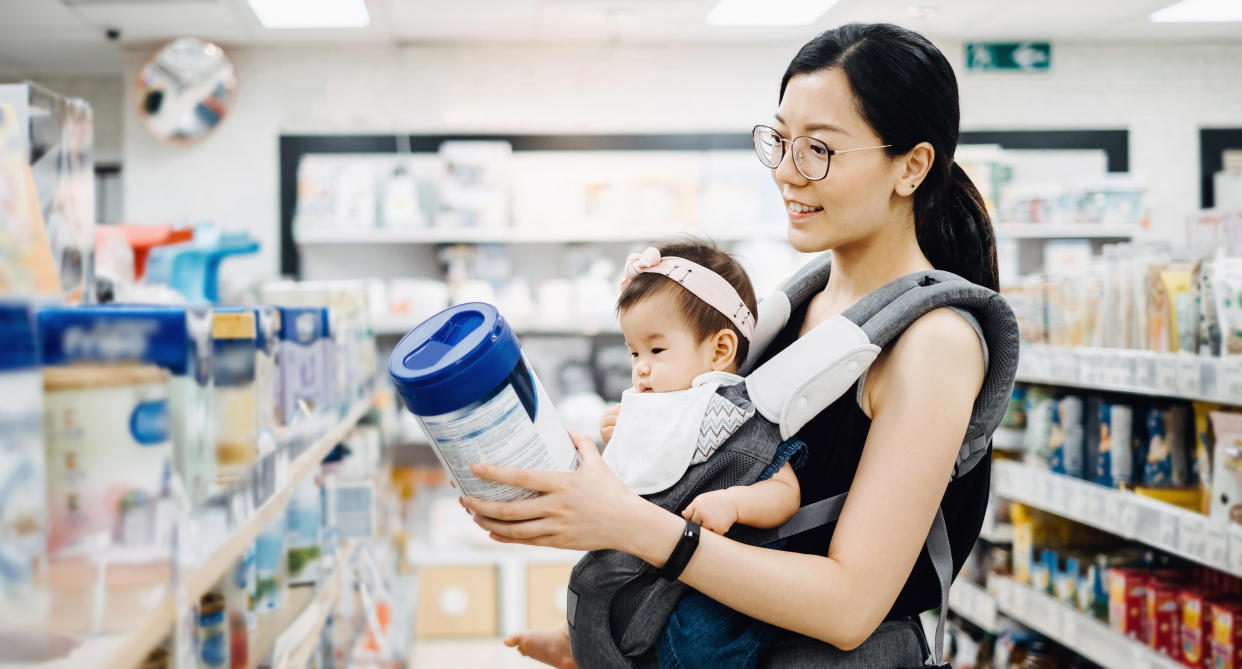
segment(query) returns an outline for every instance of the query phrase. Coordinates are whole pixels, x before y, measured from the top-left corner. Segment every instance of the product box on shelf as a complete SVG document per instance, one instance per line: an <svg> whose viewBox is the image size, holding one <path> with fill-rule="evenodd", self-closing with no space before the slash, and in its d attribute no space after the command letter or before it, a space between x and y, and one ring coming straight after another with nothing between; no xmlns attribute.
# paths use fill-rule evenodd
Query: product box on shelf
<svg viewBox="0 0 1242 669"><path fill-rule="evenodd" d="M326 326L322 309L310 307L279 307L280 317L280 345L278 356L280 397L278 409L282 425L289 425L293 423L300 409L304 405L311 410L322 409L326 398L327 384L325 373L327 362Z"/></svg>
<svg viewBox="0 0 1242 669"><path fill-rule="evenodd" d="M54 366L97 363L109 365L146 360L171 374L168 385L168 409L175 470L191 500L197 503L206 499L214 489L216 474L213 415L214 409L210 310L202 307L143 305L102 305L104 306L42 307L38 314L45 364Z"/></svg>
<svg viewBox="0 0 1242 669"><path fill-rule="evenodd" d="M1146 615L1144 622L1145 635L1147 643L1152 649L1175 660L1181 660L1181 648L1179 636L1181 617L1179 606L1180 583L1160 578L1152 578L1147 588Z"/></svg>
<svg viewBox="0 0 1242 669"><path fill-rule="evenodd" d="M43 386L34 316L30 303L0 300L0 339L5 343L0 349L0 393L4 398L0 408L0 483L0 627L9 627L10 619L21 615L18 609L34 606L34 574L36 563L44 555L47 528L45 458L43 442ZM10 615L10 603L15 607Z"/></svg>
<svg viewBox="0 0 1242 669"><path fill-rule="evenodd" d="M1147 609L1147 598L1151 580L1151 575L1147 570L1134 568L1112 568L1109 574L1110 583L1109 594L1109 615L1110 625L1115 631L1140 641L1144 641L1144 622Z"/></svg>
<svg viewBox="0 0 1242 669"><path fill-rule="evenodd" d="M1210 643L1212 636L1210 601L1204 591L1197 587L1185 587L1179 594L1179 603L1181 610L1181 622L1180 633L1182 662L1189 667L1204 667L1211 657Z"/></svg>
<svg viewBox="0 0 1242 669"><path fill-rule="evenodd" d="M221 480L232 480L249 473L259 459L260 413L256 380L257 336L255 312L248 308L221 308L214 310L212 331L213 339L215 394L216 457Z"/></svg>
<svg viewBox="0 0 1242 669"><path fill-rule="evenodd" d="M1236 601L1214 602L1210 605L1212 621L1211 650L1215 669L1236 669L1242 666L1242 607Z"/></svg>
<svg viewBox="0 0 1242 669"><path fill-rule="evenodd" d="M166 593L171 581L175 508L170 486L175 451L182 453L184 480L194 482L209 465L198 449L211 430L204 417L210 416L210 383L203 358L210 358L197 330L199 311L150 307L106 306L41 309L38 315L43 363L48 492L50 577L56 627L80 631L122 630L141 621L151 602Z"/></svg>

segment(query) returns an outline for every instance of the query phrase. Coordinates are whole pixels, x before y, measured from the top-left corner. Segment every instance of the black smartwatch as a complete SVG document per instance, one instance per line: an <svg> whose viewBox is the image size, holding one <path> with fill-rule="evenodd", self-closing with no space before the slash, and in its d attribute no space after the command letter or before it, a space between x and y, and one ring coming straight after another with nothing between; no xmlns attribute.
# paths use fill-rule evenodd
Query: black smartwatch
<svg viewBox="0 0 1242 669"><path fill-rule="evenodd" d="M661 577L668 580L676 580L684 570L698 546L701 530L700 526L688 519L678 542L663 566L658 570Z"/></svg>

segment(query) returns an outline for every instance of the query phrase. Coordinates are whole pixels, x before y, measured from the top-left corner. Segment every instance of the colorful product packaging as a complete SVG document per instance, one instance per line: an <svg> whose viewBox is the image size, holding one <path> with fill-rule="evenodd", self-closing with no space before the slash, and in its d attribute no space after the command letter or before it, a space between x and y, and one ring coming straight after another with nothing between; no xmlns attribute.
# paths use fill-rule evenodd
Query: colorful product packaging
<svg viewBox="0 0 1242 669"><path fill-rule="evenodd" d="M295 491L287 511L286 549L288 564L288 580L290 584L316 583L320 575L320 568L323 519L321 487L314 476L301 482Z"/></svg>
<svg viewBox="0 0 1242 669"><path fill-rule="evenodd" d="M1147 614L1144 624L1146 642L1152 649L1175 660L1181 660L1181 648L1179 635L1181 624L1181 616L1179 605L1180 583L1159 578L1153 578L1147 589Z"/></svg>
<svg viewBox="0 0 1242 669"><path fill-rule="evenodd" d="M1219 412L1210 412L1209 417L1216 436L1213 459L1212 500L1210 517L1222 522L1242 522L1242 414Z"/></svg>
<svg viewBox="0 0 1242 669"><path fill-rule="evenodd" d="M1214 272L1212 278L1216 312L1219 323L1221 342L1220 355L1225 358L1242 354L1242 299L1242 258L1222 256L1216 259Z"/></svg>
<svg viewBox="0 0 1242 669"><path fill-rule="evenodd" d="M220 479L232 480L249 472L259 459L259 402L255 379L257 333L254 312L250 309L217 309L213 316L212 334L214 359L215 396L216 457Z"/></svg>
<svg viewBox="0 0 1242 669"><path fill-rule="evenodd" d="M1140 641L1144 641L1144 622L1147 610L1147 595L1151 577L1145 569L1123 567L1111 569L1109 573L1109 617L1110 627L1119 633Z"/></svg>
<svg viewBox="0 0 1242 669"><path fill-rule="evenodd" d="M1131 481L1134 462L1132 445L1133 435L1133 410L1128 404L1101 404L1100 425L1099 459L1096 482L1109 487L1122 487Z"/></svg>
<svg viewBox="0 0 1242 669"><path fill-rule="evenodd" d="M284 514L280 514L257 537L255 545L255 589L253 598L257 612L262 613L277 610L283 605L288 585L287 580L287 565L285 549L286 521Z"/></svg>
<svg viewBox="0 0 1242 669"><path fill-rule="evenodd" d="M1209 606L1211 612L1212 624L1211 650L1215 669L1236 669L1242 666L1242 607L1236 602L1213 602Z"/></svg>
<svg viewBox="0 0 1242 669"><path fill-rule="evenodd" d="M1184 404L1177 403L1167 407L1153 406L1147 409L1146 426L1146 452L1143 480L1144 485L1150 487L1186 487L1190 482L1188 460L1188 414Z"/></svg>
<svg viewBox="0 0 1242 669"><path fill-rule="evenodd" d="M12 603L26 609L32 601L33 568L44 552L47 531L45 459L43 433L43 382L39 367L38 343L33 313L30 305L20 302L0 302L0 367L0 430L0 498L0 604ZM0 615L0 627L5 617Z"/></svg>
<svg viewBox="0 0 1242 669"><path fill-rule="evenodd" d="M1050 467L1052 471L1083 479L1084 439L1083 426L1084 399L1079 396L1066 396L1057 403L1053 431L1053 442L1051 446L1051 456Z"/></svg>
<svg viewBox="0 0 1242 669"><path fill-rule="evenodd" d="M1200 356L1220 357L1221 353L1221 335L1220 324L1216 310L1216 300L1213 277L1215 269L1215 259L1208 258L1199 262L1196 266L1192 280L1197 286L1195 298L1197 311L1197 349Z"/></svg>
<svg viewBox="0 0 1242 669"><path fill-rule="evenodd" d="M324 404L327 397L327 380L323 377L327 366L325 351L326 333L322 309L306 307L279 307L280 317L280 340L278 356L280 372L280 399L278 407L281 423L285 425L292 423L302 405L313 411Z"/></svg>
<svg viewBox="0 0 1242 669"><path fill-rule="evenodd" d="M1179 594L1179 603L1181 610L1181 627L1180 631L1181 649L1181 660L1186 667L1205 667L1210 659L1211 619L1208 600L1203 591L1194 587L1182 588Z"/></svg>
<svg viewBox="0 0 1242 669"><path fill-rule="evenodd" d="M40 332L43 339L45 364L54 366L95 363L109 365L136 362L148 363L167 370L169 427L174 469L187 496L193 504L205 501L215 489L216 470L214 449L211 312L203 307L144 305L104 305L97 306L41 308L38 315Z"/></svg>

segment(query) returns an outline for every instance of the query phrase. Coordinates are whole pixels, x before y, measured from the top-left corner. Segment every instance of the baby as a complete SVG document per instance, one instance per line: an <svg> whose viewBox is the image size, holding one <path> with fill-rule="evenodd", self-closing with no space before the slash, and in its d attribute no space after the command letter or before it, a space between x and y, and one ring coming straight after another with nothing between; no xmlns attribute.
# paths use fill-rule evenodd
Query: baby
<svg viewBox="0 0 1242 669"><path fill-rule="evenodd" d="M692 465L704 462L750 416L714 392L717 387L743 381L736 373L748 353L756 309L755 293L743 269L732 257L707 243L678 241L629 257L617 307L622 332L632 359L632 388L601 419L601 434L607 446L603 458L625 483L638 494L650 494L672 487ZM680 603L657 644L661 666L696 667L753 666L764 648L771 642L774 630L692 591ZM793 440L782 446L758 483L699 494L682 512L683 517L722 535L736 523L762 528L777 527L793 516L800 506L800 489L790 460L800 453L801 443ZM568 631L556 633L529 632L506 639L506 644L555 666L573 666L568 657Z"/></svg>

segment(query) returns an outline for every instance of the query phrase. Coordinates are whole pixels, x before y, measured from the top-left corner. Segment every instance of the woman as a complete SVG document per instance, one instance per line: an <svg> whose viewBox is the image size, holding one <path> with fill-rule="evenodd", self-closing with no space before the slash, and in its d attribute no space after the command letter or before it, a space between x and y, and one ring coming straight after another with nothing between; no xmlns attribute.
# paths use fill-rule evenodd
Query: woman
<svg viewBox="0 0 1242 669"><path fill-rule="evenodd" d="M862 381L862 393L847 392L799 432L811 455L798 475L804 505L848 490L848 499L837 524L796 537L785 551L751 547L705 531L679 579L733 609L788 631L771 655L836 666L919 667L928 655L917 614L940 605L938 582L922 546L938 509L944 510L956 571L976 540L986 503L989 468L982 465L949 483L955 460L985 377L985 354L973 326L951 309L937 309L920 318L882 353ZM801 252L833 251L832 269L825 288L796 310L761 360L893 279L934 268L950 271L995 291L998 284L994 236L979 194L953 158L960 129L956 77L943 55L922 36L895 26L851 24L820 34L797 53L781 81L778 111L770 125L755 128L756 147L787 204L790 243ZM615 548L661 567L679 543L685 521L631 493L605 466L589 438L574 434L584 464L568 475L477 466L477 476L543 492L538 498L506 504L465 499L477 522L500 541L587 550ZM573 666L564 634L528 633L509 640L525 652L556 666Z"/></svg>

